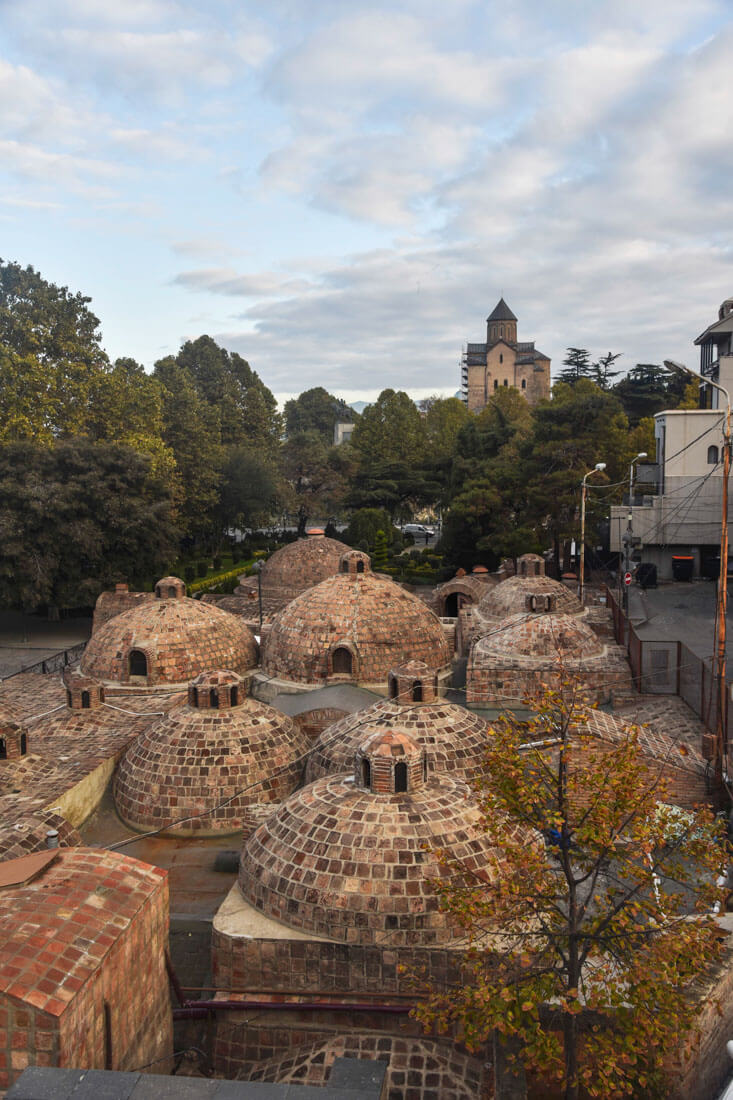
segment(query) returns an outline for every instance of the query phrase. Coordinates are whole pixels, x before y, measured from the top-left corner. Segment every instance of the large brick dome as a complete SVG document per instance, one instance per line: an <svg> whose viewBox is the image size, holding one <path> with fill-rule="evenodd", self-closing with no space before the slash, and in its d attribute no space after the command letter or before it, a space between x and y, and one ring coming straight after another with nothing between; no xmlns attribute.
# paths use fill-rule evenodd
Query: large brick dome
<svg viewBox="0 0 733 1100"><path fill-rule="evenodd" d="M482 614L495 618L501 618L520 613L552 611L579 615L583 609L578 596L561 583L544 575L512 576L488 590L479 603L479 609Z"/></svg>
<svg viewBox="0 0 733 1100"><path fill-rule="evenodd" d="M226 670L199 675L189 686L188 704L176 708L141 734L130 746L115 775L114 794L117 809L124 822L137 829L161 828L169 822L188 817L194 818L170 830L180 835L206 835L251 829L262 813L289 795L300 781L309 740L288 717L266 705L246 697L242 678Z"/></svg>
<svg viewBox="0 0 733 1100"><path fill-rule="evenodd" d="M264 914L294 928L349 943L430 946L452 943L459 934L440 907L438 896L430 881L454 874L436 860L438 850L448 851L491 879L500 874L500 859L481 825L481 815L465 784L444 776L424 776L425 753L407 736L399 731L381 730L360 744L351 773L322 778L293 794L249 839L243 849L238 880L245 899Z"/></svg>
<svg viewBox="0 0 733 1100"><path fill-rule="evenodd" d="M313 684L336 678L371 684L384 684L391 667L412 658L423 661L433 671L449 666L451 656L440 621L420 600L389 580L371 574L368 556L358 551L350 551L342 556L338 573L296 598L275 617L263 651L263 670L267 675L289 681Z"/></svg>
<svg viewBox="0 0 733 1100"><path fill-rule="evenodd" d="M98 628L89 641L80 664L81 673L107 683L140 687L165 687L185 684L202 672L226 667L240 674L257 665L258 651L253 634L241 620L215 607L186 597L184 584L175 578L167 578L156 586L157 598L116 616Z"/></svg>
<svg viewBox="0 0 733 1100"><path fill-rule="evenodd" d="M626 694L631 690L630 671L622 648L605 644L582 619L568 614L541 614L510 616L501 627L475 641L471 649L467 671L467 703L474 704L502 702L520 704L526 696L538 695L545 683L557 688L570 677L575 677L592 702L606 702L614 691Z"/></svg>
<svg viewBox="0 0 733 1100"><path fill-rule="evenodd" d="M435 692L434 677L422 662L410 662L390 675L390 698L381 700L328 726L313 745L306 771L306 781L311 782L326 775L342 773L351 769L356 749L366 736L379 730L390 729L406 734L425 751L428 773L436 772L450 775L460 780L469 780L480 768L487 745L487 724L483 719L462 707L439 697Z"/></svg>

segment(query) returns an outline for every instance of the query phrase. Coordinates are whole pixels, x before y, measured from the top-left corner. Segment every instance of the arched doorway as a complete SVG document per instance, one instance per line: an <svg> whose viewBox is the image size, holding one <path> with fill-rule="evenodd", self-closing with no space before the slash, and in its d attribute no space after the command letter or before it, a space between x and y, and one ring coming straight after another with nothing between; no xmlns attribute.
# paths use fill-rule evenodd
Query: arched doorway
<svg viewBox="0 0 733 1100"><path fill-rule="evenodd" d="M459 593L454 592L445 597L444 616L454 618L458 616L459 606Z"/></svg>
<svg viewBox="0 0 733 1100"><path fill-rule="evenodd" d="M332 670L334 675L339 674L351 675L352 671L352 654L346 647L338 647L333 651L332 658Z"/></svg>
<svg viewBox="0 0 733 1100"><path fill-rule="evenodd" d="M129 655L129 677L142 677L147 678L148 672L148 661L145 653L136 649L132 649Z"/></svg>

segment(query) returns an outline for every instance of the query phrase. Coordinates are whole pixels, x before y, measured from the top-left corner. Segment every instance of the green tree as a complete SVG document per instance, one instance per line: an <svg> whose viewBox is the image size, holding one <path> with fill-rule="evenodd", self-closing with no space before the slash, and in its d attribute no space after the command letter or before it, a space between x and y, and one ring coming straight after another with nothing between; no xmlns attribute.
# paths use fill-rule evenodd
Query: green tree
<svg viewBox="0 0 733 1100"><path fill-rule="evenodd" d="M568 347L566 356L563 362L564 370L559 373L558 381L572 385L582 378L589 378L595 373L590 361L590 354L586 348Z"/></svg>
<svg viewBox="0 0 733 1100"><path fill-rule="evenodd" d="M376 533L374 546L374 550L372 556L372 568L376 571L383 571L388 562L389 550L388 535L380 528Z"/></svg>
<svg viewBox="0 0 733 1100"><path fill-rule="evenodd" d="M298 534L304 536L309 518L315 514L329 516L341 510L348 487L348 479L355 465L355 459L348 445L327 447L318 431L309 431L289 437L282 446L281 455L283 475L290 488L291 493L289 503L298 516Z"/></svg>
<svg viewBox="0 0 733 1100"><path fill-rule="evenodd" d="M176 358L178 366L188 372L201 399L218 412L221 435L222 446L250 446L275 455L282 427L275 398L244 358L219 346L211 337L205 335L183 344Z"/></svg>
<svg viewBox="0 0 733 1100"><path fill-rule="evenodd" d="M665 367L655 364L639 363L629 371L627 375L613 386L612 391L621 402L632 427L637 425L640 420L651 417L662 410L688 406L684 403L688 395L687 390L689 383L688 376L668 371ZM694 396L692 407L697 407L698 401L697 383L693 382Z"/></svg>
<svg viewBox="0 0 733 1100"><path fill-rule="evenodd" d="M341 399L336 397L320 386L303 392L296 398L286 402L284 408L285 427L288 436L310 431L318 431L327 447L334 444L334 430L336 423L353 423L359 415Z"/></svg>
<svg viewBox="0 0 733 1100"><path fill-rule="evenodd" d="M621 357L622 353L611 353L610 351L604 356L600 357L598 361L593 364L591 370L591 375L593 379L600 388L605 389L610 388L611 380L619 375L620 371L611 369L616 361Z"/></svg>
<svg viewBox="0 0 733 1100"><path fill-rule="evenodd" d="M47 443L63 435L84 434L91 392L98 380L108 370L108 360L100 344L99 321L87 306L92 299L45 281L33 268L0 261L0 440L29 439Z"/></svg>
<svg viewBox="0 0 733 1100"><path fill-rule="evenodd" d="M223 468L220 493L220 512L222 529L237 527L241 529L250 527L254 528L266 523L281 498L280 488L272 463L247 448L234 448L229 451Z"/></svg>
<svg viewBox="0 0 733 1100"><path fill-rule="evenodd" d="M376 402L365 409L357 423L352 438L352 444L361 455L362 465L367 467L375 463L399 463L418 464L425 454L425 430L423 421L415 404L405 392L385 389L380 394Z"/></svg>
<svg viewBox="0 0 733 1100"><path fill-rule="evenodd" d="M377 533L381 531L385 533L394 531L389 514L385 511L377 508L363 508L353 512L348 526L343 536L343 540L351 547L366 546L370 552L375 549L377 538Z"/></svg>
<svg viewBox="0 0 733 1100"><path fill-rule="evenodd" d="M530 721L507 715L492 723L483 772L473 783L492 842L501 854L499 874L486 875L474 863L440 855L452 874L434 882L445 908L469 938L466 981L452 989L436 988L417 1013L424 1024L453 1032L473 1050L496 1032L520 1044L521 1061L548 1085L560 1083L566 1098L668 1097L664 1054L682 1048L694 1021L696 1006L689 984L721 953L712 907L723 899L716 885L721 855L710 812L683 813L665 804L664 759L655 765L642 752L639 730L627 728L620 737L601 740L588 724L591 712L575 686L568 683L560 691L546 691L533 703ZM579 1019L585 1012L590 1019L580 1038ZM549 848L538 841L543 831L552 840ZM535 830L536 843L528 842L528 831Z"/></svg>
<svg viewBox="0 0 733 1100"><path fill-rule="evenodd" d="M77 439L41 445L27 441L0 445L0 542L4 548L0 562L0 603L32 609L46 603L51 608L89 606L101 590L123 577L139 584L160 570L175 552L179 534L173 522L173 504L169 482L151 475L152 458L122 445Z"/></svg>
<svg viewBox="0 0 733 1100"><path fill-rule="evenodd" d="M520 449L522 470L527 488L527 521L537 529L543 527L553 546L556 568L559 576L561 542L576 535L581 482L584 474L598 462L607 463L606 476L610 482L621 481L627 472L631 456L627 419L618 400L588 379L582 378L574 384L558 383L553 387L553 400L540 403L534 410L533 430Z"/></svg>
<svg viewBox="0 0 733 1100"><path fill-rule="evenodd" d="M434 458L449 458L455 451L458 434L471 418L465 403L455 397L445 398L431 398L425 413L425 424L428 452Z"/></svg>
<svg viewBox="0 0 733 1100"><path fill-rule="evenodd" d="M162 411L164 443L173 453L183 489L183 499L181 503L181 526L185 535L196 541L213 539L217 528L216 510L219 502L219 490L225 454L221 444L221 429L218 409L201 399L189 372L171 356L156 362L153 375L162 388L163 398Z"/></svg>
<svg viewBox="0 0 733 1100"><path fill-rule="evenodd" d="M352 478L347 500L349 506L355 508L375 507L384 509L395 519L409 518L416 507L433 504L441 496L441 486L430 465L410 464L406 462L380 462L366 463L362 460L357 471Z"/></svg>

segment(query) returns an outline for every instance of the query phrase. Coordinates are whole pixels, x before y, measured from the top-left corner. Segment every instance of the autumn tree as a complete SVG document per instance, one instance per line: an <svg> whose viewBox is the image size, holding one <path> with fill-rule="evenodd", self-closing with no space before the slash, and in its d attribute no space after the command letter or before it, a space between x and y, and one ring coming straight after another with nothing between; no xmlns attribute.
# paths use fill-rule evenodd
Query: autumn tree
<svg viewBox="0 0 733 1100"><path fill-rule="evenodd" d="M566 1100L585 1096L606 1099L629 1096L666 1097L665 1055L681 1049L693 1026L696 1007L689 985L719 954L714 908L722 899L716 881L723 856L709 811L683 812L665 803L664 761L643 752L641 731L632 727L603 739L589 719L592 712L575 685L567 682L532 702L531 718L502 717L491 725L484 770L473 782L485 825L500 855L501 873L487 876L473 863L440 856L457 876L435 882L444 906L467 937L466 979L459 988L434 988L417 1013L424 1024L455 1033L473 1050L497 1033L521 1051L521 1063L544 1081L563 1088ZM538 843L527 844L527 829L533 830ZM670 742L669 752L680 760L679 750Z"/></svg>

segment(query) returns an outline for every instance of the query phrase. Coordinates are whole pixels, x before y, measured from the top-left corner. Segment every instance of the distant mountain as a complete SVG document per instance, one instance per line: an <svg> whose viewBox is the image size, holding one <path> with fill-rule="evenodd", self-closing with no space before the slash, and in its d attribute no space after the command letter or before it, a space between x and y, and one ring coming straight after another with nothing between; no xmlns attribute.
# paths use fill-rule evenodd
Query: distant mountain
<svg viewBox="0 0 733 1100"><path fill-rule="evenodd" d="M357 401L349 404L350 409L351 408L359 414L363 413L364 409L370 404L370 402L362 401Z"/></svg>

